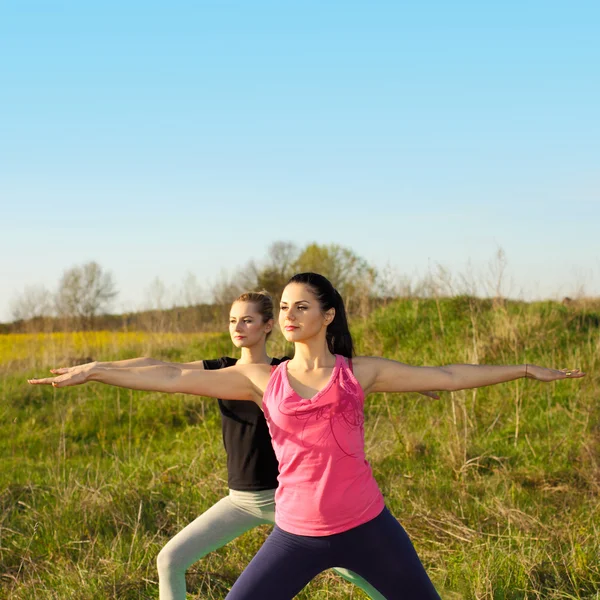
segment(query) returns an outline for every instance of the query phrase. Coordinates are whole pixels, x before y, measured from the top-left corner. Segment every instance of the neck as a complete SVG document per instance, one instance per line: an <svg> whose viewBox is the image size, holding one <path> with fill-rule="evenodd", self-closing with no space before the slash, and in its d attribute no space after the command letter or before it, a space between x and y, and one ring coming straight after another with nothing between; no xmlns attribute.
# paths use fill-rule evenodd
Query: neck
<svg viewBox="0 0 600 600"><path fill-rule="evenodd" d="M309 370L317 368L332 367L335 363L335 356L330 352L325 338L318 338L295 343L295 349L294 358L289 362L301 370Z"/></svg>
<svg viewBox="0 0 600 600"><path fill-rule="evenodd" d="M266 343L261 343L251 347L243 347L241 350L241 357L238 361L238 364L270 364L271 360L266 351Z"/></svg>

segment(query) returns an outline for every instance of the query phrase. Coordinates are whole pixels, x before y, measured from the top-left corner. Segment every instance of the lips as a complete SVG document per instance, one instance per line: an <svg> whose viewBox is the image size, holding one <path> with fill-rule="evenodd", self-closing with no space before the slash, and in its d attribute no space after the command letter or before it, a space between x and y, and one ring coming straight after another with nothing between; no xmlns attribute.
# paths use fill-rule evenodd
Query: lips
<svg viewBox="0 0 600 600"><path fill-rule="evenodd" d="M289 325L287 326L285 326L285 330L288 331L293 331L299 328L297 326L293 326Z"/></svg>

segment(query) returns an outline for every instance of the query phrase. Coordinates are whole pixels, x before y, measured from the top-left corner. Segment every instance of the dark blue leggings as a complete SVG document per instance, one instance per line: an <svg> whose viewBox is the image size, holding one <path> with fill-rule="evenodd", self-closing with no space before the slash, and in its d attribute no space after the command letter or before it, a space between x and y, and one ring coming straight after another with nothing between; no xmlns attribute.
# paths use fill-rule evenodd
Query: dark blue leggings
<svg viewBox="0 0 600 600"><path fill-rule="evenodd" d="M288 533L276 527L236 582L227 596L228 600L290 600L319 573L334 566L350 569L366 580L389 600L441 600L426 573L406 532L385 507L377 517L364 524L342 533L321 537L301 536Z"/></svg>

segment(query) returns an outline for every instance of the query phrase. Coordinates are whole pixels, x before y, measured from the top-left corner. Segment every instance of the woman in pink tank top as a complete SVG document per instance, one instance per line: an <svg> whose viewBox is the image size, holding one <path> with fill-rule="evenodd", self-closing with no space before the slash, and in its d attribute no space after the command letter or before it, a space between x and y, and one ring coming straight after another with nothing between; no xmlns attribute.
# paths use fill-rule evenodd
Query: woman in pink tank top
<svg viewBox="0 0 600 600"><path fill-rule="evenodd" d="M58 377L29 381L36 384L49 384L60 387L96 381L133 389L185 393L224 398L255 401L265 412L279 466L275 529L227 595L230 600L290 600L317 574L333 566L346 567L364 578L388 599L417 600L440 599L403 528L388 512L364 454L363 397L372 392L424 392L428 390L457 390L491 385L525 377L545 382L585 376L578 369L558 370L531 365L498 366L476 365L449 365L442 367L416 367L377 357L353 357L353 346L341 297L325 277L312 273L294 275L282 293L279 322L287 340L295 344L295 358L272 369L269 365L245 364L215 371L191 370L177 364L112 370L90 363Z"/></svg>

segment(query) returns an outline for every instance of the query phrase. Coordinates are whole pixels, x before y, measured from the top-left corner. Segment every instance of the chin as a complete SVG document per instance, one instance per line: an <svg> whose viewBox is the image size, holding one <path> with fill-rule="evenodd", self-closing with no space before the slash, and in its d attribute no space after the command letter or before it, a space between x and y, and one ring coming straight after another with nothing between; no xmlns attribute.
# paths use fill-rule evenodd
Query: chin
<svg viewBox="0 0 600 600"><path fill-rule="evenodd" d="M286 341L291 342L299 342L303 340L303 338L302 334L297 333L299 332L293 331L295 332L285 332L284 335Z"/></svg>

